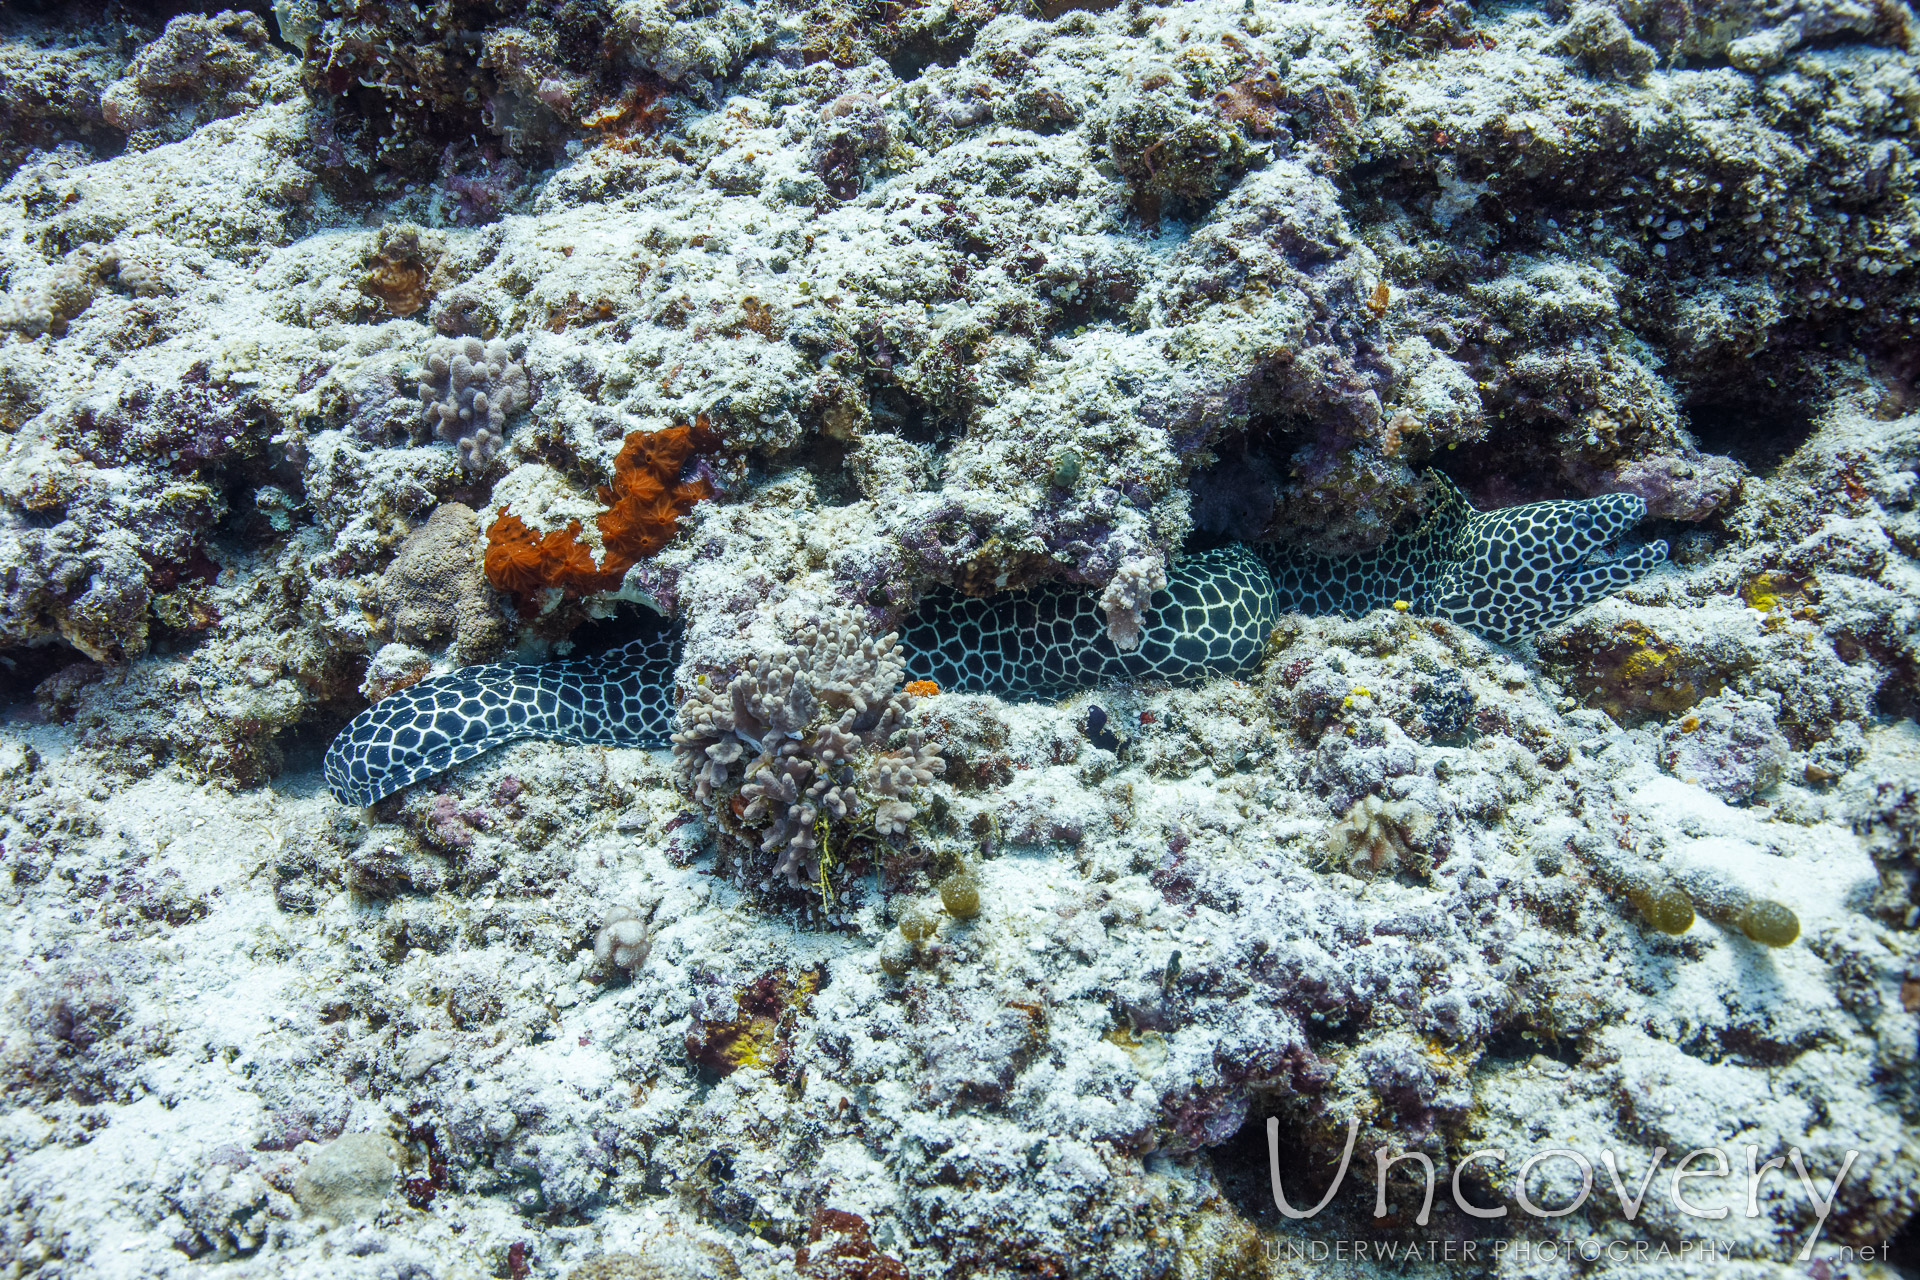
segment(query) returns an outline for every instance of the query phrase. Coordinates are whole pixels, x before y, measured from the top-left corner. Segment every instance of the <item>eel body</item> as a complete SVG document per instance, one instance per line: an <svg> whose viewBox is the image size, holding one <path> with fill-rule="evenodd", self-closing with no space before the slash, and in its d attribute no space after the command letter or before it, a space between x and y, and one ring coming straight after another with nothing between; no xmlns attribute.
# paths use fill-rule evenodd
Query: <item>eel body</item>
<svg viewBox="0 0 1920 1280"><path fill-rule="evenodd" d="M1112 643L1096 592L1054 584L977 599L940 587L929 593L902 632L909 673L952 691L1047 697L1117 679L1155 679L1177 684L1246 673L1258 665L1266 638L1281 613L1358 615L1402 602L1414 612L1447 618L1496 642L1510 643L1563 620L1594 601L1631 584L1666 558L1666 543L1652 542L1613 559L1603 552L1645 516L1645 503L1632 494L1543 502L1479 513L1447 478L1429 471L1440 497L1420 526L1372 551L1342 558L1291 556L1269 561L1239 543L1185 558L1147 605L1137 649L1122 651ZM648 747L666 746L672 733L679 633L665 632L598 656L544 664L494 663L428 678L369 707L345 726L326 752L325 774L332 793L345 803L367 804L513 740L536 738L572 743Z"/></svg>
<svg viewBox="0 0 1920 1280"><path fill-rule="evenodd" d="M593 657L540 664L507 662L476 665L422 681L382 699L355 717L332 741L324 759L324 773L332 794L345 803L368 804L510 741L534 738L578 744L659 747L668 743L675 711L671 698L679 651L677 632L663 632Z"/></svg>
<svg viewBox="0 0 1920 1280"><path fill-rule="evenodd" d="M1123 652L1112 643L1096 592L1053 584L974 598L943 588L930 592L901 635L909 672L933 680L942 690L1045 697L1115 679L1156 679L1187 684L1214 675L1237 675L1255 667L1279 612L1272 577L1249 548L1238 544L1188 557L1169 574L1167 586L1154 594L1143 614L1139 647Z"/></svg>

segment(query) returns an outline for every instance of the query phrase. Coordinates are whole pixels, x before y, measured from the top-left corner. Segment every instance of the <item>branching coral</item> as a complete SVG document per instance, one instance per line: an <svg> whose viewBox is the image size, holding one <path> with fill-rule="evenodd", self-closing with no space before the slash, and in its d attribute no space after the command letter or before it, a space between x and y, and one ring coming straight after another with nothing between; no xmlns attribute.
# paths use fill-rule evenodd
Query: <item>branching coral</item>
<svg viewBox="0 0 1920 1280"><path fill-rule="evenodd" d="M487 578L497 588L517 597L526 613L540 592L552 587L574 595L617 589L631 565L658 552L673 538L680 516L713 492L704 480L681 481L680 473L695 451L715 443L703 416L691 425L681 425L656 432L630 434L615 461L614 482L599 489L598 497L608 508L596 520L605 555L597 565L591 551L578 540L583 526L572 520L561 530L538 534L517 516L503 510L490 527L484 565Z"/></svg>
<svg viewBox="0 0 1920 1280"><path fill-rule="evenodd" d="M1413 800L1387 800L1371 795L1360 798L1331 832L1328 843L1329 857L1353 874L1374 873L1398 867L1423 877L1430 875L1433 863L1433 837L1438 825L1434 814Z"/></svg>
<svg viewBox="0 0 1920 1280"><path fill-rule="evenodd" d="M856 615L841 611L805 631L794 648L759 658L725 684L699 683L681 708L673 749L695 797L707 805L723 831L778 858L761 884L766 889L781 875L792 888L826 887L823 844L838 826L843 833L885 837L903 835L918 811L911 792L944 770L944 763L910 726L912 696L899 687L904 665L895 634L875 639ZM746 760L735 785L734 765Z"/></svg>

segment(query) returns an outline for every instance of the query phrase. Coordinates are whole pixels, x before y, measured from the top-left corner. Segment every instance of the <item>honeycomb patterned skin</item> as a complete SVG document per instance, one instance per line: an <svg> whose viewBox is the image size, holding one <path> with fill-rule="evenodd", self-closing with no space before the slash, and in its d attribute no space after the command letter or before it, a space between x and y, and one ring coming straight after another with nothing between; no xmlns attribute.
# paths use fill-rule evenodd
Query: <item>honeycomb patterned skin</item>
<svg viewBox="0 0 1920 1280"><path fill-rule="evenodd" d="M333 739L323 763L330 792L344 803L368 805L403 788L512 741L534 738L581 744L656 747L668 745L675 711L671 699L679 646L677 633L663 632L594 657L545 664L501 663L478 665L426 679L379 701L359 714Z"/></svg>
<svg viewBox="0 0 1920 1280"><path fill-rule="evenodd" d="M1634 494L1616 493L1588 499L1547 501L1483 512L1475 510L1449 478L1430 470L1426 477L1440 492L1435 507L1417 528L1375 550L1346 557L1284 556L1273 562L1276 595L1283 612L1356 616L1403 601L1416 613L1444 617L1497 643L1510 644L1566 619L1585 606L1632 584L1667 558L1667 543L1656 540L1609 561L1595 557L1645 518L1645 502Z"/></svg>
<svg viewBox="0 0 1920 1280"><path fill-rule="evenodd" d="M940 587L929 593L902 633L908 673L948 691L1048 697L1111 680L1149 679L1181 684L1255 669L1273 625L1284 612L1361 614L1402 601L1414 612L1444 617L1495 642L1511 644L1636 581L1666 558L1667 544L1655 541L1609 561L1594 558L1645 516L1645 502L1627 493L1477 512L1447 478L1430 471L1441 497L1421 526L1375 551L1338 559L1294 556L1269 566L1250 548L1237 544L1185 558L1144 611L1140 646L1125 652L1113 645L1095 592L1055 584L977 599ZM667 631L597 657L546 664L493 663L428 678L356 715L328 748L324 769L332 793L344 803L368 804L510 741L537 738L580 744L662 747L671 739L679 635Z"/></svg>
<svg viewBox="0 0 1920 1280"><path fill-rule="evenodd" d="M1216 674L1237 675L1257 666L1267 635L1279 616L1271 575L1247 547L1235 545L1186 558L1144 610L1139 647L1120 652L1109 639L1097 592L1054 584L977 599L943 588L930 593L903 632L902 644L911 674L933 680L942 690L1024 696L1058 694L1113 679L1154 679L1188 684Z"/></svg>

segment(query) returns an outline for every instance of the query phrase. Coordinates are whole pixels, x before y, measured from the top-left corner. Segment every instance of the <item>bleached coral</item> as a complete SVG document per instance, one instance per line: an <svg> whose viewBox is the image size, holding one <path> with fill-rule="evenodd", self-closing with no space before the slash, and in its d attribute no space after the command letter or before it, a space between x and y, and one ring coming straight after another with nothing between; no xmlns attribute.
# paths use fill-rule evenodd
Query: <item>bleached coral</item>
<svg viewBox="0 0 1920 1280"><path fill-rule="evenodd" d="M1431 872L1433 859L1430 844L1438 823L1433 813L1415 800L1388 800L1371 794L1358 800L1330 834L1327 847L1330 857L1342 868L1356 875L1403 869L1424 876Z"/></svg>
<svg viewBox="0 0 1920 1280"><path fill-rule="evenodd" d="M616 907L608 912L593 939L593 955L603 970L638 971L652 948L646 920L630 907Z"/></svg>
<svg viewBox="0 0 1920 1280"><path fill-rule="evenodd" d="M1101 595L1100 605L1108 620L1107 631L1116 648L1126 652L1137 649L1141 641L1142 615L1153 594L1166 586L1167 580L1164 564L1158 560L1143 559L1130 561L1122 565Z"/></svg>
<svg viewBox="0 0 1920 1280"><path fill-rule="evenodd" d="M722 828L778 856L762 887L778 876L797 889L819 882L821 837L832 822L866 827L880 837L903 834L918 812L911 792L944 770L944 763L912 727L911 696L899 687L904 668L896 634L874 639L856 614L840 611L803 632L794 648L758 658L724 685L698 683L681 710L673 750L696 797L707 804ZM724 794L735 766L752 750L732 796Z"/></svg>
<svg viewBox="0 0 1920 1280"><path fill-rule="evenodd" d="M504 443L506 421L510 415L529 404L531 398L527 373L503 340L484 343L475 338L464 338L429 356L418 387L423 419L435 437L455 446L462 466L471 472L485 469Z"/></svg>

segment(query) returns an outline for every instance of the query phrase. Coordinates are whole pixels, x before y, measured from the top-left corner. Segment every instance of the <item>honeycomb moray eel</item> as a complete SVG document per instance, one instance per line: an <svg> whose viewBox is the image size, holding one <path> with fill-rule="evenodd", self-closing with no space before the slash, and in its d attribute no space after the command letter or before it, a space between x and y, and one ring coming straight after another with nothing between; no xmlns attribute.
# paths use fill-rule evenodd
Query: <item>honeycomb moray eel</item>
<svg viewBox="0 0 1920 1280"><path fill-rule="evenodd" d="M1357 616L1404 600L1413 612L1446 618L1495 642L1510 644L1560 622L1587 605L1632 584L1668 557L1665 541L1650 542L1609 561L1594 558L1646 517L1645 501L1633 494L1615 493L1589 499L1546 501L1480 513L1447 477L1430 469L1425 478L1438 491L1435 506L1417 528L1371 551L1340 558L1281 554L1270 561L1281 612Z"/></svg>
<svg viewBox="0 0 1920 1280"><path fill-rule="evenodd" d="M525 739L544 739L585 745L664 746L670 737L675 710L671 696L679 655L678 632L663 632L590 658L538 664L508 662L476 665L424 680L382 699L356 716L334 739L325 754L324 771L331 794L344 803L371 804L412 783L444 771L505 743Z"/></svg>
<svg viewBox="0 0 1920 1280"><path fill-rule="evenodd" d="M1137 649L1122 652L1111 643L1096 592L1056 584L975 599L941 587L928 594L902 634L909 672L952 691L1047 697L1112 679L1152 679L1180 683L1247 672L1257 665L1273 623L1285 612L1357 615L1404 600L1416 612L1447 618L1499 643L1517 641L1634 582L1667 557L1665 542L1649 543L1611 561L1593 558L1645 517L1644 501L1626 493L1476 512L1449 480L1430 472L1441 498L1419 527L1373 551L1342 558L1295 556L1264 562L1250 547L1234 545L1185 558L1148 604ZM595 657L544 664L500 663L475 666L421 681L360 712L334 739L324 759L328 788L344 803L368 804L510 741L535 738L581 744L662 747L671 735L679 633L665 632Z"/></svg>

